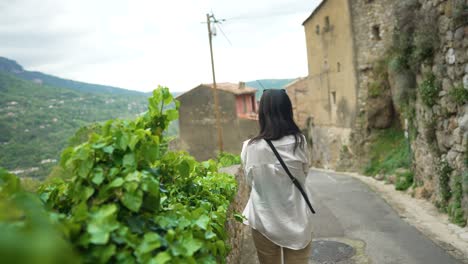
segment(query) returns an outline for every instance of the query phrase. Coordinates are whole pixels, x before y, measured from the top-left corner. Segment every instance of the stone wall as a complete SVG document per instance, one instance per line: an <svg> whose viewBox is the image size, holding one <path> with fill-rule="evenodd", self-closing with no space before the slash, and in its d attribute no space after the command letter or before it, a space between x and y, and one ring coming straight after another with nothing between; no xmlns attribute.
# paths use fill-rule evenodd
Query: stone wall
<svg viewBox="0 0 468 264"><path fill-rule="evenodd" d="M415 189L414 193L418 197L429 199L443 210L447 210L451 218L456 216L459 205L458 196L462 195L461 204L465 213L465 219L468 214L468 176L467 171L468 153L468 91L468 0L404 0L400 2L381 0L383 1L351 1L356 66L358 79L358 115L351 134L350 149L356 164L363 164L369 144L368 140L374 130L397 124L403 128L408 121L412 155L412 169L414 173ZM394 30L397 25L397 18L406 20L403 27L415 27L414 32L410 34L413 39L412 56L430 50L431 54L424 54L424 59L409 58L409 63L404 70L393 69L398 62L395 58L394 34L404 34ZM405 19L398 4L411 3L415 10L402 10L409 14ZM377 96L372 95L375 86L389 86L379 88L382 92ZM434 95L427 95L427 88L436 91ZM385 73L385 83L376 75ZM379 30L375 30L374 25L379 25ZM427 82L433 77L433 82ZM429 103L427 97L433 102Z"/></svg>
<svg viewBox="0 0 468 264"><path fill-rule="evenodd" d="M246 184L243 171L239 165L229 167L219 170L222 172L228 173L235 176L238 184L238 192L233 202L230 206L229 210L230 214L236 212L242 212L248 200L250 193L250 187ZM239 263L241 258L240 256L242 247L243 233L245 229L242 224L231 217L228 221L226 225L229 235L229 243L231 246L231 250L229 254L226 259L227 264L235 264Z"/></svg>
<svg viewBox="0 0 468 264"><path fill-rule="evenodd" d="M176 98L181 102L179 113L179 127L180 131L178 145L182 150L186 150L198 160L205 160L216 157L218 152L218 140L216 124L216 119L213 108L214 102L211 88L202 85ZM222 130L224 151L236 154L240 153L243 141L248 139L253 135L257 133L258 127L257 120L238 118L236 108L236 98L234 94L219 89L218 94L221 116L221 124Z"/></svg>
<svg viewBox="0 0 468 264"><path fill-rule="evenodd" d="M386 128L391 125L393 116L393 106L391 96L372 98L369 94L369 88L373 86L381 86L374 74L377 61L382 58L391 45L392 41L393 30L395 25L394 10L395 0L366 1L362 0L357 1L351 0L351 11L353 38L353 47L355 55L354 60L357 79L357 117L355 121L351 135L349 148L354 155L355 163L350 166L354 169L362 169L364 162L362 158L365 156L367 146L365 142L372 128ZM343 163L343 159L350 159L349 152L345 152L339 163Z"/></svg>
<svg viewBox="0 0 468 264"><path fill-rule="evenodd" d="M456 181L462 181L464 192L462 203L466 216L468 216L468 186L467 169L468 115L467 97L458 103L453 93L458 89L459 91L468 90L468 26L467 21L468 13L464 12L465 20L460 23L459 19L460 6L468 7L468 1L462 0L421 0L423 13L436 13L436 27L433 32L439 35L440 43L437 49L432 62L422 64L416 79L419 87L427 79L428 74L434 74L436 81L436 85L440 86L435 105L429 106L423 102L419 92L416 102L416 123L417 135L411 146L414 152L414 164L417 193L420 196L428 198L438 205L443 198L444 188L448 187L451 194L449 204L455 204ZM440 171L445 160L452 170L449 174L449 184L444 183L443 175Z"/></svg>

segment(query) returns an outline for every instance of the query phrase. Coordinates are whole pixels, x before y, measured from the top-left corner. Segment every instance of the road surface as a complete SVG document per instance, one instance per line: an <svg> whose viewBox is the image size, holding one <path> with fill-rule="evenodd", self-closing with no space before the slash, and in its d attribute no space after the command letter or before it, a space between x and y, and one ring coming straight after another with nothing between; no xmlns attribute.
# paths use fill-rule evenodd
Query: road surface
<svg viewBox="0 0 468 264"><path fill-rule="evenodd" d="M349 176L315 170L311 170L308 176L307 185L313 191L312 203L317 213L314 217L314 255L310 263L364 264L364 263L385 264L444 264L461 263L451 256L412 226L400 218L398 214L377 194L366 185L358 180ZM255 250L249 232L246 232L243 248L242 264L251 264L258 263ZM337 241L345 244L333 243L327 244L329 248L321 246L324 241ZM336 252L345 254L338 260L331 260ZM346 249L351 247L355 250L346 256ZM339 247L349 245L350 247Z"/></svg>

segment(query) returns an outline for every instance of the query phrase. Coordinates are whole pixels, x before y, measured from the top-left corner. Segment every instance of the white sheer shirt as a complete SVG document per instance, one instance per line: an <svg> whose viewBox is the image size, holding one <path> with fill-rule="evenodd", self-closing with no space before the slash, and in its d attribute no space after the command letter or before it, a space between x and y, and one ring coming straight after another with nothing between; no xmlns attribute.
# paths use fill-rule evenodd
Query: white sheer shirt
<svg viewBox="0 0 468 264"><path fill-rule="evenodd" d="M304 248L312 241L312 214L300 192L288 176L265 140L260 140L248 145L250 140L246 140L243 145L241 157L247 183L252 187L249 199L243 213L247 220L243 222L257 230L274 243L280 246L296 250ZM299 146L293 152L295 141L294 136L286 136L278 140L272 141L291 173L301 184L311 200L310 193L305 186L305 181L309 168L309 161L306 142L303 149Z"/></svg>

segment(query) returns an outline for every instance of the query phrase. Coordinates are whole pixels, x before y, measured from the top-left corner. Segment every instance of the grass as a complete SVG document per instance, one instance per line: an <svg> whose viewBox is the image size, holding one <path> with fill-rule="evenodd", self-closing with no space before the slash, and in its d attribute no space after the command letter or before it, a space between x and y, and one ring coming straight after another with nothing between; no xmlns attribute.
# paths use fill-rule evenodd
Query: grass
<svg viewBox="0 0 468 264"><path fill-rule="evenodd" d="M396 181L395 186L396 190L398 190L402 191L406 190L413 185L414 177L414 176L413 172L409 171L407 171L405 172L396 174Z"/></svg>
<svg viewBox="0 0 468 264"><path fill-rule="evenodd" d="M370 151L370 161L364 170L364 174L370 176L374 176L380 173L387 174L392 174L399 168L409 168L411 159L410 154L410 150L407 139L404 137L404 133L401 129L391 128L377 132L377 136L373 142Z"/></svg>

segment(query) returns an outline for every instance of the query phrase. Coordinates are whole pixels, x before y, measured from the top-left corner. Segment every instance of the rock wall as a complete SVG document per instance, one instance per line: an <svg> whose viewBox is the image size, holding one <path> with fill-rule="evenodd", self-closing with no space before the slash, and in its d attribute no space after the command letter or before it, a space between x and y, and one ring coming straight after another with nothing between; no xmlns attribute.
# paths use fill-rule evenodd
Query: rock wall
<svg viewBox="0 0 468 264"><path fill-rule="evenodd" d="M414 166L417 189L416 193L420 196L428 198L438 205L448 197L449 204L456 204L457 181L462 183L462 206L465 212L465 216L468 216L468 180L467 175L468 109L466 93L468 89L468 1L462 0L420 0L422 13L435 13L436 28L434 30L439 37L440 41L432 62L422 64L416 79L418 86L423 87L428 75L435 75L435 86L438 92L434 98L435 102L433 106L428 105L424 101L419 88L416 101L416 115L415 126L417 130L417 135L411 146L414 152ZM444 173L443 169L446 164L451 168ZM448 175L448 183L446 178L444 174Z"/></svg>
<svg viewBox="0 0 468 264"><path fill-rule="evenodd" d="M355 51L355 58L358 80L358 117L351 133L350 148L352 158L356 162L348 167L362 169L355 165L363 163L368 150L370 136L375 129L383 129L396 123L403 127L408 126L412 155L412 170L414 171L415 195L430 200L442 209L447 211L451 218L463 219L459 213L464 211L465 219L468 215L468 103L468 0L403 0L398 2L388 1L352 1L352 17ZM407 41L404 37L405 31L411 40L410 54L401 52L395 39ZM340 159L349 159L349 152ZM405 5L415 9L403 9ZM401 67L403 59L407 65Z"/></svg>
<svg viewBox="0 0 468 264"><path fill-rule="evenodd" d="M237 212L242 212L248 200L250 193L250 188L245 181L244 175L243 171L239 165L235 165L230 167L224 168L220 170L221 172L228 173L235 176L238 184L238 192L233 202L230 206L229 210L230 214ZM226 225L229 235L229 243L231 246L231 250L229 254L226 259L227 264L236 264L240 262L241 256L242 242L244 234L244 230L247 230L243 226L243 224L237 221L232 217L228 221Z"/></svg>

